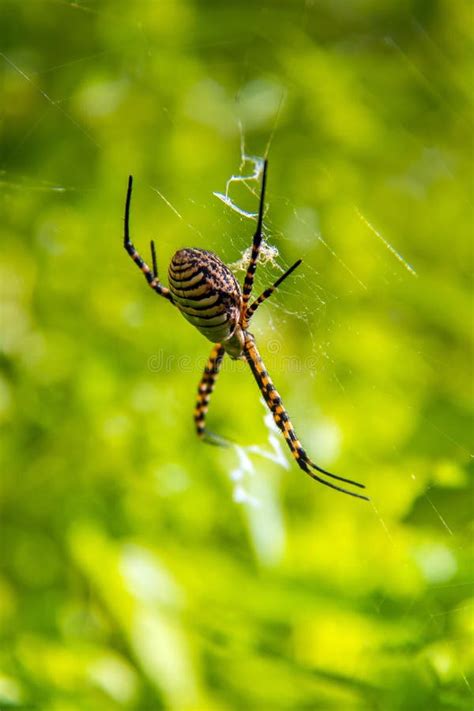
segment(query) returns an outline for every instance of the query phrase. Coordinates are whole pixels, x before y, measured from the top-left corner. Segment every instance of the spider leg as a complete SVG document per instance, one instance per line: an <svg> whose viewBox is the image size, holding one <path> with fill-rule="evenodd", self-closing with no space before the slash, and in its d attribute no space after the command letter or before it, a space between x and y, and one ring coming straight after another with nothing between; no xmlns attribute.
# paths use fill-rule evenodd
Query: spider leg
<svg viewBox="0 0 474 711"><path fill-rule="evenodd" d="M168 288L162 285L159 280L156 265L156 257L153 242L152 247L153 272L139 255L130 239L129 227L130 205L131 201L133 177L129 176L126 200L124 222L124 248L143 273L149 285L157 293L173 303L172 296Z"/></svg>
<svg viewBox="0 0 474 711"><path fill-rule="evenodd" d="M207 430L205 424L205 420L209 403L225 352L224 348L221 343L216 343L213 348L206 364L202 378L198 387L198 392L196 404L194 412L194 418L197 435L208 443L223 446L230 444L223 438Z"/></svg>
<svg viewBox="0 0 474 711"><path fill-rule="evenodd" d="M154 241L152 240L150 241L150 245L152 260L153 271L152 274L154 279L158 278L158 271L156 254Z"/></svg>
<svg viewBox="0 0 474 711"><path fill-rule="evenodd" d="M245 317L245 321L243 327L246 328L250 320L259 306L261 304L273 294L273 293L284 280L302 263L302 259L299 259L282 275L276 280L274 284L265 290L247 309Z"/></svg>
<svg viewBox="0 0 474 711"><path fill-rule="evenodd" d="M253 238L251 254L250 260L244 281L242 293L243 293L242 302L242 313L245 319L245 314L251 293L262 240L262 232L263 218L265 199L266 180L267 172L268 162L265 158L264 164L260 196L259 208L256 231Z"/></svg>
<svg viewBox="0 0 474 711"><path fill-rule="evenodd" d="M368 497L362 495L338 486L317 475L313 470L332 478L361 488L365 488L363 484L335 475L321 468L312 462L306 453L296 435L295 431L278 393L275 388L259 354L252 336L247 333L244 349L244 354L267 405L272 413L275 422L283 434L292 454L300 468L317 481L336 490L361 499L368 500Z"/></svg>

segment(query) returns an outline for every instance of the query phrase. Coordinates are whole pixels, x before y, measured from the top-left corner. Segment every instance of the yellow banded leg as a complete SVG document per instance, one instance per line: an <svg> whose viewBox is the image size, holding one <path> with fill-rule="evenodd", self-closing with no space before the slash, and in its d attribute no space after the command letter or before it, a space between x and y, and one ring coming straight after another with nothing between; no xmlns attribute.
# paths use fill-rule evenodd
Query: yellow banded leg
<svg viewBox="0 0 474 711"><path fill-rule="evenodd" d="M269 298L282 282L301 264L302 260L298 259L284 274L277 279L273 285L269 287L247 308L245 318L243 323L243 327L246 328L250 320L258 308L265 300Z"/></svg>
<svg viewBox="0 0 474 711"><path fill-rule="evenodd" d="M256 347L253 337L247 333L244 349L245 356L266 403L272 413L275 423L282 432L290 450L299 467L315 480L329 487L358 498L367 499L367 497L337 486L317 475L313 470L332 478L364 489L362 484L333 474L321 468L312 462L303 448L299 440L281 399L264 365L261 357Z"/></svg>
<svg viewBox="0 0 474 711"><path fill-rule="evenodd" d="M198 392L196 404L194 412L194 418L197 435L205 441L211 444L225 446L228 444L226 440L206 429L206 416L210 400L225 352L224 348L219 342L213 348L206 364L202 378L198 387Z"/></svg>
<svg viewBox="0 0 474 711"><path fill-rule="evenodd" d="M154 245L152 242L152 256L154 268L153 272L138 253L130 239L129 226L130 207L132 190L133 179L131 175L129 178L126 201L124 224L124 247L126 251L144 275L147 282L154 291L168 300L173 303L172 296L168 288L162 285L159 280L156 268L156 259Z"/></svg>
<svg viewBox="0 0 474 711"><path fill-rule="evenodd" d="M244 281L242 292L242 315L244 320L253 285L262 240L263 218L265 200L266 180L268 163L266 159L264 162L262 180L256 230L253 238L251 255Z"/></svg>

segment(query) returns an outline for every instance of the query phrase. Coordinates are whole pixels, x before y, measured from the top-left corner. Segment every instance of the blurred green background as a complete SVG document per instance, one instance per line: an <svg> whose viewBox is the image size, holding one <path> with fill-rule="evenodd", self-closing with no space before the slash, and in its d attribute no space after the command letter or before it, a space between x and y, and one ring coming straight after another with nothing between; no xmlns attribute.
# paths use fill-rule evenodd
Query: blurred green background
<svg viewBox="0 0 474 711"><path fill-rule="evenodd" d="M3 0L0 6L2 123L0 175L1 213L2 364L0 410L4 433L1 457L0 706L60 711L134 709L228 711L471 709L473 705L473 501L470 432L472 303L468 294L472 258L470 64L472 9L468 2L302 0L274 2ZM270 157L266 237L279 254L258 270L259 289L301 255L305 263L258 314L252 330L305 447L319 465L366 483L372 502L367 504L317 485L288 460L287 467L247 447L273 451L258 390L245 364L226 365L211 404L209 424L242 448L218 449L196 441L192 420L195 393L210 344L149 288L121 247L126 180L133 172L132 236L144 256L155 238L163 280L173 251L187 245L215 250L227 263L237 263L250 243L254 223L214 197L239 170L242 137L248 154ZM256 211L258 181L230 184L230 196L243 210Z"/></svg>

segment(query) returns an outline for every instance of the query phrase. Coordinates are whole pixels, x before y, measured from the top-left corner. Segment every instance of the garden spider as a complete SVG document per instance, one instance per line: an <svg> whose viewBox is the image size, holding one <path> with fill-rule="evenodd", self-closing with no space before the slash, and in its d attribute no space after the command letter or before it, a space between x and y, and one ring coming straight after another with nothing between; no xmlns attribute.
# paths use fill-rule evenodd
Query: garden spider
<svg viewBox="0 0 474 711"><path fill-rule="evenodd" d="M210 399L223 358L226 353L233 359L246 359L277 426L282 432L292 454L300 468L317 481L338 491L366 500L368 497L333 484L314 472L364 489L364 485L333 474L316 465L308 456L299 441L289 417L265 367L256 346L254 336L247 330L250 320L258 308L299 265L302 260L298 260L253 302L249 303L262 240L262 230L267 172L267 159L264 163L256 231L253 238L251 254L242 290L228 267L212 252L196 248L181 249L174 254L169 267L169 289L159 281L154 241L151 241L152 270L143 260L130 240L129 219L133 177L129 177L125 209L124 248L143 273L150 287L179 309L185 318L214 344L199 385L194 417L197 434L204 440L216 444L224 444L225 441L206 430L205 421Z"/></svg>

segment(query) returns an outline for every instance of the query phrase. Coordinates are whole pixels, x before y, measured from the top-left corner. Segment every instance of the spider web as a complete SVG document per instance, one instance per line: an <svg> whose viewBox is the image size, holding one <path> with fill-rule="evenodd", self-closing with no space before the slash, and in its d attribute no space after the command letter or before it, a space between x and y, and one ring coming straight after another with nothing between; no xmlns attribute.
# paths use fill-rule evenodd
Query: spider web
<svg viewBox="0 0 474 711"><path fill-rule="evenodd" d="M291 455L287 452L280 433L267 409L265 402L261 400L264 410L263 420L268 432L267 445L256 443L245 446L229 442L236 458L236 466L230 468L229 477L234 484L233 491L234 501L245 506L252 536L257 553L265 564L276 564L283 556L285 543L284 518L280 500L276 494L279 484L278 479L272 471L273 485L270 479L258 477L262 457L285 470L290 468ZM334 297L320 285L309 300L306 283L317 281L320 275L311 265L304 265L299 279L293 279L290 287L298 296L298 309L289 309L280 293L272 296L269 316L264 329L258 328L256 332L262 337L270 335L270 349L280 349L280 324L288 319L298 319L309 338L318 363L325 362L329 368L336 365L330 354L330 344L320 344L314 331L314 311L324 311L326 300ZM246 153L244 130L239 122L241 160L238 170L227 179L224 192L215 191L214 195L231 211L253 226L258 214L242 207L233 197L235 186L242 186L258 201L264 158ZM291 266L281 256L274 239L284 240L285 236L269 219L267 210L259 266L260 276L266 267L273 267L274 273L281 274ZM319 231L312 228L307 214L293 205L288 205L296 222L310 229L312 238L318 241L350 278L355 287L367 291L367 285L343 260ZM391 243L355 205L354 212L374 238L382 243L386 251L387 260L398 262L411 278L418 278L417 271ZM339 438L337 427L330 420L324 427L324 418L320 418L323 436L327 437L328 460L336 457ZM371 494L371 506L384 534L392 545L397 546L389 527L378 508L376 495ZM243 250L239 259L229 265L242 281L252 248L250 243ZM423 492L439 523L449 535L454 535L442 513L430 498L428 492ZM156 189L165 203L179 219L184 221L183 215ZM305 367L304 377L314 378L315 372ZM229 236L235 246L241 245L241 239ZM334 379L345 394L344 386L333 372ZM416 476L408 471L403 474L415 481ZM455 443L468 454L468 450L459 443ZM265 154L271 149L269 140ZM191 230L198 232L192 225L187 225ZM267 285L272 282L265 276ZM260 510L256 515L254 509ZM331 441L334 448L331 452Z"/></svg>

